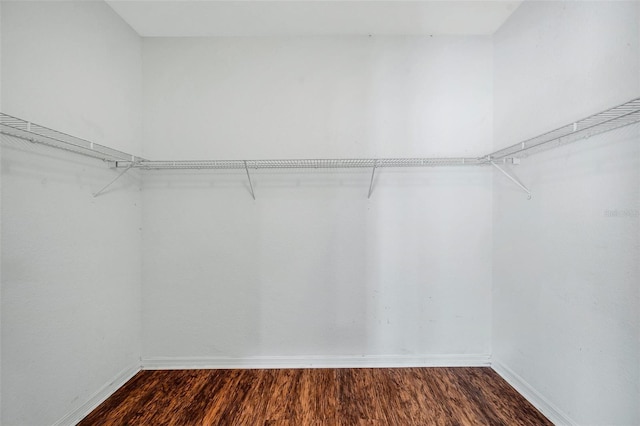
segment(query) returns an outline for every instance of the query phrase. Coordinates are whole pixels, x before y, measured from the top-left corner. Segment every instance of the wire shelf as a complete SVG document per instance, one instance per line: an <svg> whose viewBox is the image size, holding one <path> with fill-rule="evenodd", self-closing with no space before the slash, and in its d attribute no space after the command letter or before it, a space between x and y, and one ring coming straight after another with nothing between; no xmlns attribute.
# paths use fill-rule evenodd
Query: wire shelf
<svg viewBox="0 0 640 426"><path fill-rule="evenodd" d="M366 159L308 159L256 160L205 160L183 161L143 161L133 164L133 167L145 170L192 169L300 169L332 169L345 168L422 167L445 166L486 165L486 160L480 158L384 158L376 159L372 158ZM128 167L131 162L118 162L118 167Z"/></svg>
<svg viewBox="0 0 640 426"><path fill-rule="evenodd" d="M136 163L145 159L139 157L73 136L24 120L0 112L0 133L11 137L54 148L75 153L109 162L127 161Z"/></svg>
<svg viewBox="0 0 640 426"><path fill-rule="evenodd" d="M640 97L607 110L588 117L519 143L491 153L488 157L495 160L506 158L517 158L522 157L561 145L583 139L612 130L640 122Z"/></svg>
<svg viewBox="0 0 640 426"><path fill-rule="evenodd" d="M640 122L640 97L628 102L519 143L480 157L387 158L333 159L277 159L255 160L234 160L152 161L79 138L2 113L0 113L0 133L7 136L4 140L9 140L14 138L95 158L114 164L117 168L151 170L167 170L174 169L193 170L216 169L321 169L366 168L434 167L439 166L481 166L490 165L500 160L504 162L543 150L632 124Z"/></svg>

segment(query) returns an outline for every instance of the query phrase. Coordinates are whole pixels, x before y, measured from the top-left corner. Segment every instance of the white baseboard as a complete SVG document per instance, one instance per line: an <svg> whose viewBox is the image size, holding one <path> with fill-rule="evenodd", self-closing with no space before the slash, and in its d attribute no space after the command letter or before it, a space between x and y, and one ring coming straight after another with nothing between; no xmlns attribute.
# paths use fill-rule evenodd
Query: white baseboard
<svg viewBox="0 0 640 426"><path fill-rule="evenodd" d="M493 369L535 407L553 423L557 426L577 426L577 423L559 409L534 388L526 381L516 373L504 364L500 363L499 361L493 360L491 365Z"/></svg>
<svg viewBox="0 0 640 426"><path fill-rule="evenodd" d="M245 369L268 368L348 368L397 367L442 367L465 366L490 366L490 354L473 354L469 355L380 355L354 356L283 356L235 357L164 357L142 358L142 370L173 369L229 369L240 368Z"/></svg>
<svg viewBox="0 0 640 426"><path fill-rule="evenodd" d="M112 380L97 391L82 405L59 420L53 426L75 425L141 370L178 369L229 369L240 368L247 369L270 368L358 368L427 367L483 367L490 366L535 407L557 426L578 426L575 422L548 400L520 376L505 365L491 358L489 354L457 354L455 355L378 355L356 356L291 356L229 357L159 357L142 359L142 366L135 365L125 369Z"/></svg>
<svg viewBox="0 0 640 426"><path fill-rule="evenodd" d="M140 371L140 366L136 364L127 368L122 371L114 378L93 394L83 405L72 411L56 422L53 426L71 426L75 425L110 396L136 374Z"/></svg>

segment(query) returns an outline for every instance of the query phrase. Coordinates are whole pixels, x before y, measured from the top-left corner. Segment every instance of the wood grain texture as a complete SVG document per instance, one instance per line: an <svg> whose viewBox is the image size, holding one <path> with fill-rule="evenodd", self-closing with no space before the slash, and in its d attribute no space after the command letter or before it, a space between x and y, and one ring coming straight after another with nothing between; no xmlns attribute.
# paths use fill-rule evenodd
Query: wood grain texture
<svg viewBox="0 0 640 426"><path fill-rule="evenodd" d="M84 419L79 425L173 425L177 426L198 425L488 425L520 425L543 426L552 424L505 381L490 368L449 368L330 369L226 370L171 370L141 371Z"/></svg>

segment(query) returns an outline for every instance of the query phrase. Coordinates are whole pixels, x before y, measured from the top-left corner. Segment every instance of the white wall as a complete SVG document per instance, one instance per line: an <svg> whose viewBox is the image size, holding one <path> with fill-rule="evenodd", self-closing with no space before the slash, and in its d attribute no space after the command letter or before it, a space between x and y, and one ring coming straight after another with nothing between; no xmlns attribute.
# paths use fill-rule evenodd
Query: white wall
<svg viewBox="0 0 640 426"><path fill-rule="evenodd" d="M370 172L254 172L255 202L250 197L245 173L150 173L145 176L143 196L143 359L147 365L192 365L196 356L202 364L218 364L223 357L244 365L258 362L253 357L319 357L321 365L330 356L380 356L383 361L435 356L451 361L450 355L470 355L472 364L490 353L491 283L491 172L485 169L434 169L422 171L379 171L372 200L366 200ZM492 134L492 46L490 37L312 37L308 38L150 39L144 40L144 155L157 159L338 158L342 157L476 155L490 150Z"/></svg>
<svg viewBox="0 0 640 426"><path fill-rule="evenodd" d="M18 144L4 140L2 157L2 425L50 425L82 406L85 402L115 379L124 377L140 363L140 197L136 179L125 177L106 194L94 199L91 195L114 177L115 173L100 162L64 153L33 150L28 143ZM101 143L136 153L140 151L141 121L141 45L139 37L105 4L96 2L5 2L2 6L2 108L3 112Z"/></svg>
<svg viewBox="0 0 640 426"><path fill-rule="evenodd" d="M2 265L2 251L0 248L0 423L2 418L2 347L1 328L2 312L2 293L1 289ZM0 2L0 111L2 111L2 33L1 29L2 17L2 5ZM0 212L2 211L2 151L0 148ZM0 213L0 241L2 240L2 216Z"/></svg>
<svg viewBox="0 0 640 426"><path fill-rule="evenodd" d="M506 179L494 177L493 210L494 247L493 256L493 357L499 369L513 372L538 392L560 415L582 425L640 425L640 291L640 217L640 129L636 125L528 158L514 171L533 192L532 201ZM494 63L496 149L628 100L640 94L640 3L610 2L525 2L495 36Z"/></svg>
<svg viewBox="0 0 640 426"><path fill-rule="evenodd" d="M232 38L144 38L144 155L156 159L241 158L268 158L436 155L475 155L491 148L491 37L351 37Z"/></svg>

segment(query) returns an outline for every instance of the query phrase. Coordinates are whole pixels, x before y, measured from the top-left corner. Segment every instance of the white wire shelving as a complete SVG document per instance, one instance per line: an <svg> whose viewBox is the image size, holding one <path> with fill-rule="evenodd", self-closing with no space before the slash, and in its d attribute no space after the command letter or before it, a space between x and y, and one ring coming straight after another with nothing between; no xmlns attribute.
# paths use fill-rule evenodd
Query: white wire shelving
<svg viewBox="0 0 640 426"><path fill-rule="evenodd" d="M138 163L134 167L146 170L185 169L243 169L247 168L254 169L327 169L348 168L421 167L446 166L479 165L487 164L485 159L458 157L454 158L375 158L313 159L286 159L254 160L203 160L181 161L145 161ZM127 167L130 162L121 162L118 167Z"/></svg>
<svg viewBox="0 0 640 426"><path fill-rule="evenodd" d="M45 146L79 154L112 163L122 161L138 163L146 160L145 159L102 145L95 143L24 120L4 113L0 113L0 133L4 135L33 143L33 144Z"/></svg>
<svg viewBox="0 0 640 426"><path fill-rule="evenodd" d="M535 153L569 143L588 138L595 135L636 123L640 121L640 97L630 101L542 134L491 153L488 157L495 161L505 158L523 158Z"/></svg>
<svg viewBox="0 0 640 426"><path fill-rule="evenodd" d="M4 113L0 113L0 134L13 138L98 159L108 163L112 168L123 169L111 183L94 195L99 195L130 169L150 170L213 170L217 169L230 170L245 170L251 189L251 195L255 198L250 170L269 169L372 169L369 191L369 197L371 196L376 168L406 168L468 166L493 166L530 195L530 191L514 176L512 172L501 167L502 163L518 163L520 159L536 153L618 128L640 122L640 97L630 101L494 152L476 157L389 158L300 159L232 160L171 160L155 161L136 156L60 132Z"/></svg>

